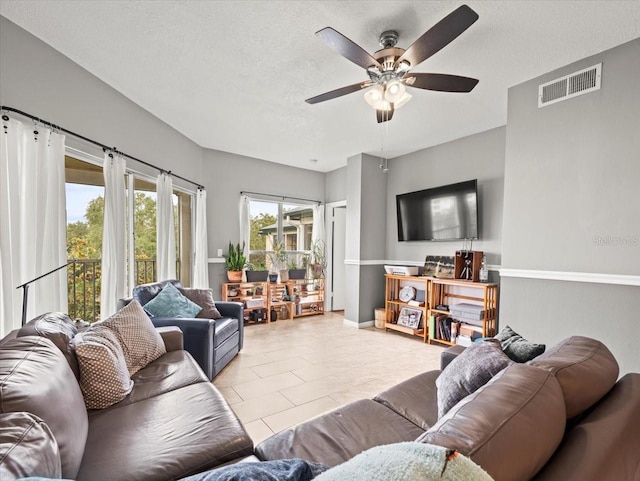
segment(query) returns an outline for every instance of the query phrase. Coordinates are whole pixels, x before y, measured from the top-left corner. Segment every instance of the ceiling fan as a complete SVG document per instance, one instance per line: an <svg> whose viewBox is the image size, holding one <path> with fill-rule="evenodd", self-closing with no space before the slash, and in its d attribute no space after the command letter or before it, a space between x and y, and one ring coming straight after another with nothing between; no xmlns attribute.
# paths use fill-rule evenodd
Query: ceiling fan
<svg viewBox="0 0 640 481"><path fill-rule="evenodd" d="M347 86L307 99L307 103L314 104L366 89L365 100L375 109L378 123L390 121L395 110L405 104L412 96L407 92L405 87L410 87L436 91L453 92L470 92L479 80L455 75L432 73L410 73L410 70L442 49L467 29L480 17L468 5L462 5L427 31L406 50L395 46L398 39L398 33L393 30L383 32L379 39L382 49L371 55L355 43L331 27L326 27L316 33L327 45L341 55L367 71L369 80Z"/></svg>

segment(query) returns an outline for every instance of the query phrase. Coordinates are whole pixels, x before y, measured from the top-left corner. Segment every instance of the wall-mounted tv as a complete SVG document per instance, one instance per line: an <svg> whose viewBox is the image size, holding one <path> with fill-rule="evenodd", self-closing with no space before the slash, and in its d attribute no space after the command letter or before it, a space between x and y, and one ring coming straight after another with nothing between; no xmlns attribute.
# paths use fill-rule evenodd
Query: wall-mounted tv
<svg viewBox="0 0 640 481"><path fill-rule="evenodd" d="M445 241L467 239L478 239L478 216L477 179L403 194L396 195L398 235L398 241Z"/></svg>

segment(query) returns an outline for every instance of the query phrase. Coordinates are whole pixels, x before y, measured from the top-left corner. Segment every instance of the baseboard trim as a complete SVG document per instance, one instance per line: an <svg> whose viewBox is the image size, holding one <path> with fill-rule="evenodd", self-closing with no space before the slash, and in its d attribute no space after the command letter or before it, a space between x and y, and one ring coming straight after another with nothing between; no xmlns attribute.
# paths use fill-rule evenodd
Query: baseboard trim
<svg viewBox="0 0 640 481"><path fill-rule="evenodd" d="M374 326L375 322L373 321L368 321L361 323L357 323L359 322L349 320L345 318L344 320L343 318L343 324L348 327L357 328L365 328Z"/></svg>
<svg viewBox="0 0 640 481"><path fill-rule="evenodd" d="M562 281L607 284L636 286L640 286L640 276L594 273L553 271L539 270L516 269L502 268L500 271L500 277L523 278Z"/></svg>

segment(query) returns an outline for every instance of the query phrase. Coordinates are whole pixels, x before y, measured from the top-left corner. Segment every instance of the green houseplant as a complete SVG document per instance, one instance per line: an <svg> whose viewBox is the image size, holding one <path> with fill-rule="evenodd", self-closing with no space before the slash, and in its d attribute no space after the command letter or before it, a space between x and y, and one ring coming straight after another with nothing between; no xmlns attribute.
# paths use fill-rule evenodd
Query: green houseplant
<svg viewBox="0 0 640 481"><path fill-rule="evenodd" d="M274 243L272 251L274 251L270 255L272 263L272 268L275 272L279 272L281 282L284 282L288 280L287 257L285 250L285 246L282 241L276 240Z"/></svg>
<svg viewBox="0 0 640 481"><path fill-rule="evenodd" d="M323 240L317 240L312 243L311 248L311 258L310 262L311 274L314 279L320 278L324 278L326 266L326 253L325 244Z"/></svg>
<svg viewBox="0 0 640 481"><path fill-rule="evenodd" d="M224 256L228 279L231 282L242 282L242 271L246 264L246 258L244 255L244 248L245 244L243 243L241 248L239 243L235 244L235 245L229 242L227 255Z"/></svg>
<svg viewBox="0 0 640 481"><path fill-rule="evenodd" d="M246 278L247 282L263 282L267 280L268 275L269 271L266 269L266 265L262 262L255 264L250 262L246 264Z"/></svg>

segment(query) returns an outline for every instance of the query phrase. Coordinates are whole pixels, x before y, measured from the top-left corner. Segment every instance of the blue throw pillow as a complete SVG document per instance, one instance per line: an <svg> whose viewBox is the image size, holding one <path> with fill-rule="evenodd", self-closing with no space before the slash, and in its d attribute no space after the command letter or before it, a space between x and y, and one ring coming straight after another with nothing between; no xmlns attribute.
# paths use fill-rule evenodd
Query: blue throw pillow
<svg viewBox="0 0 640 481"><path fill-rule="evenodd" d="M150 301L144 305L144 309L153 317L186 318L194 318L203 308L186 298L173 284L168 284Z"/></svg>

